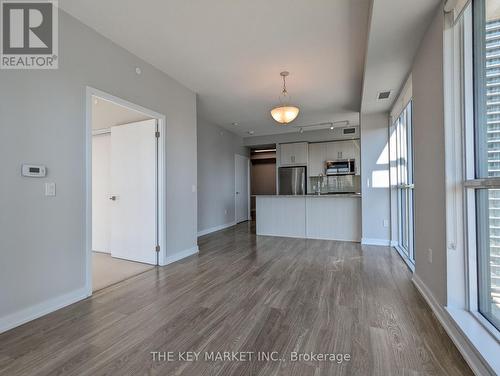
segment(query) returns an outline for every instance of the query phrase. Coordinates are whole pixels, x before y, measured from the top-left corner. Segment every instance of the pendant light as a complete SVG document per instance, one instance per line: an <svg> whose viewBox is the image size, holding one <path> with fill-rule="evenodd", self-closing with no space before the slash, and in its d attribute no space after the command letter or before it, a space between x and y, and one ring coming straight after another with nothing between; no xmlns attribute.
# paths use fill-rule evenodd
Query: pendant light
<svg viewBox="0 0 500 376"><path fill-rule="evenodd" d="M281 106L276 107L271 110L271 115L275 121L282 125L286 125L290 123L297 117L299 112L299 108L294 106L290 106L288 102L289 98L288 93L286 87L286 78L290 73L286 71L279 73L283 79L283 87L282 92L283 102Z"/></svg>

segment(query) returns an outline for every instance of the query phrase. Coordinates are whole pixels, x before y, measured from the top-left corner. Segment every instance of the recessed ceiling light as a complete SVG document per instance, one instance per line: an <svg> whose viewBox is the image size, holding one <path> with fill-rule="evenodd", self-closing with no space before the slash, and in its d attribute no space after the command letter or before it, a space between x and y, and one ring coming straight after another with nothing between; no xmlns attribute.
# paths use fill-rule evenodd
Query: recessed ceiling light
<svg viewBox="0 0 500 376"><path fill-rule="evenodd" d="M233 126L237 126L240 124L237 122L233 122L232 124Z"/></svg>
<svg viewBox="0 0 500 376"><path fill-rule="evenodd" d="M330 127L330 130L334 130L334 126L332 124Z"/></svg>
<svg viewBox="0 0 500 376"><path fill-rule="evenodd" d="M255 133L253 132L255 131L251 130L247 132L249 135L253 135Z"/></svg>
<svg viewBox="0 0 500 376"><path fill-rule="evenodd" d="M136 67L135 70L136 74L139 75L143 72L142 71L140 67Z"/></svg>

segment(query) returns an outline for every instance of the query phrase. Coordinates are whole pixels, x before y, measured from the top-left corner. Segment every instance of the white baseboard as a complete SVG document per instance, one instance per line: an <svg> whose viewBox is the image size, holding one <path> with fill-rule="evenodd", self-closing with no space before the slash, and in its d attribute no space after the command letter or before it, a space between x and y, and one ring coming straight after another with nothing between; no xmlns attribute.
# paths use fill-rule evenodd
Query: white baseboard
<svg viewBox="0 0 500 376"><path fill-rule="evenodd" d="M0 333L7 331L28 322L38 318L62 308L79 301L85 299L88 295L85 287L63 295L58 296L8 315L0 318Z"/></svg>
<svg viewBox="0 0 500 376"><path fill-rule="evenodd" d="M449 336L475 375L494 375L485 364L475 349L470 343L467 338L456 324L451 316L441 304L437 301L435 297L418 275L414 274L412 280L417 289L430 307L434 314Z"/></svg>
<svg viewBox="0 0 500 376"><path fill-rule="evenodd" d="M175 262L180 260L198 253L199 251L198 246L193 247L193 248L178 252L172 255L167 257L164 264L160 266L164 266Z"/></svg>
<svg viewBox="0 0 500 376"><path fill-rule="evenodd" d="M232 226L236 225L236 222L232 222L230 223L224 224L210 228L203 230L199 231L197 235L198 235L198 237L212 233L218 231L225 229Z"/></svg>
<svg viewBox="0 0 500 376"><path fill-rule="evenodd" d="M398 242L394 240L391 240L390 242L390 246L395 247L398 245Z"/></svg>
<svg viewBox="0 0 500 376"><path fill-rule="evenodd" d="M391 244L390 240L385 239L367 238L362 238L361 242L363 245L367 245L386 246L391 246Z"/></svg>

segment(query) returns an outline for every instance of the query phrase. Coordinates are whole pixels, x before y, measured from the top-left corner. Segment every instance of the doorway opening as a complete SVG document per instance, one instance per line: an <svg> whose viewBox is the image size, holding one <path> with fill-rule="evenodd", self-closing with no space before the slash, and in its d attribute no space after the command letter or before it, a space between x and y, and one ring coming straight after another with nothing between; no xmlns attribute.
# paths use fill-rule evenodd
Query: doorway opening
<svg viewBox="0 0 500 376"><path fill-rule="evenodd" d="M277 181L276 158L276 144L271 144L252 147L250 151L250 160L251 164L250 169L250 180L251 216L252 220L256 221L256 196L261 195L277 195Z"/></svg>
<svg viewBox="0 0 500 376"><path fill-rule="evenodd" d="M165 212L164 208L165 182L165 116L92 88L87 88L87 226L86 283L88 294L122 281L163 264L165 259Z"/></svg>

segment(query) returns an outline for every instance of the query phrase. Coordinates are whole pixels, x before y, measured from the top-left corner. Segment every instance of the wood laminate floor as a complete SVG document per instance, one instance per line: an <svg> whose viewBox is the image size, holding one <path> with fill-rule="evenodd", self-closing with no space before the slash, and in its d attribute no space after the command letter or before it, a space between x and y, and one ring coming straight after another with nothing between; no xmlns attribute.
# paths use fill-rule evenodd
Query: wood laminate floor
<svg viewBox="0 0 500 376"><path fill-rule="evenodd" d="M299 375L471 375L470 370L411 282L411 275L398 255L388 247L360 246L355 243L254 236L252 225L247 223L200 238L200 254L174 264L149 271L95 293L92 297L0 335L0 375L78 375ZM349 354L350 360L341 362L306 360L291 362L292 352ZM184 351L200 352L198 361L153 361L151 351L170 352L175 359ZM214 352L238 352L239 360L204 360ZM261 361L251 352L266 352L282 361ZM242 352L247 352L252 361L244 361Z"/></svg>

